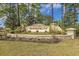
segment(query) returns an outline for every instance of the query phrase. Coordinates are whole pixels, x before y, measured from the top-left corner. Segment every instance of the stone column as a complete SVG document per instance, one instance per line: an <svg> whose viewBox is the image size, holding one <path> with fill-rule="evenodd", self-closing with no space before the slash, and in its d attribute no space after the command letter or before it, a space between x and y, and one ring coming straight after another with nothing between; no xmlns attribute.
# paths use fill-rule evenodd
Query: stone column
<svg viewBox="0 0 79 59"><path fill-rule="evenodd" d="M67 32L66 31L67 35L71 35L71 38L74 39L75 39L76 35L76 29L74 28L68 28L67 30L66 28Z"/></svg>

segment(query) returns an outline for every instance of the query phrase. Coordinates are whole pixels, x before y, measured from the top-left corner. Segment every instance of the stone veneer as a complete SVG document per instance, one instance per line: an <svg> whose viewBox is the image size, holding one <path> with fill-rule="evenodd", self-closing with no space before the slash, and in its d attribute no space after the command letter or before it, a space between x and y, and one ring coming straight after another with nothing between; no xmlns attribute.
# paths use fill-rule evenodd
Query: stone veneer
<svg viewBox="0 0 79 59"><path fill-rule="evenodd" d="M7 34L7 39L11 38L9 39L12 40L21 40L30 41L43 42L49 42L60 41L61 40L72 39L72 36L70 35L33 35L21 34Z"/></svg>

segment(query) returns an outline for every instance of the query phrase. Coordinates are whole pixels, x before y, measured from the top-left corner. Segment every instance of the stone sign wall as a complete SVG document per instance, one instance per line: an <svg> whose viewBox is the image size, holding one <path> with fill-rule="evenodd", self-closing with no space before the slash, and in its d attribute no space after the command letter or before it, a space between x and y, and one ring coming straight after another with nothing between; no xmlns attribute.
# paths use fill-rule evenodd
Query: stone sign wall
<svg viewBox="0 0 79 59"><path fill-rule="evenodd" d="M8 41L9 39L12 40L21 40L30 41L43 42L51 42L64 40L68 39L72 39L72 36L70 35L33 35L21 34L7 34Z"/></svg>

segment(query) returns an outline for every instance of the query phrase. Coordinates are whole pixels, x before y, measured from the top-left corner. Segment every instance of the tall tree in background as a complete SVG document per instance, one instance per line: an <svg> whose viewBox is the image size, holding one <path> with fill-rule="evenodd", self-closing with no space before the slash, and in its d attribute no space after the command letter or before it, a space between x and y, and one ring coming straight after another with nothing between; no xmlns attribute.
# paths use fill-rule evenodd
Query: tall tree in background
<svg viewBox="0 0 79 59"><path fill-rule="evenodd" d="M33 4L31 2L31 5L30 3L28 7L29 11L28 9L29 13L28 12L29 16L27 17L28 21L28 25L33 25L31 24L39 23L40 22L39 17L40 14L41 16L40 11L40 4L35 4L37 3Z"/></svg>
<svg viewBox="0 0 79 59"><path fill-rule="evenodd" d="M26 23L24 24L30 24L31 25L37 23L50 24L48 23L54 22L53 15L53 4L51 4L52 10L52 17L48 16L45 16L41 15L40 10L40 4L34 4L30 3L32 4L28 3L30 4L24 3L15 4L17 3L13 4L0 4L0 14L1 16L4 15L2 16L6 15L7 17L7 19L5 23L6 23L6 26L11 28L14 29L22 24ZM62 4L62 14L63 14L61 18L63 18L62 22L63 20L63 27L67 26L71 26L76 24L77 16L77 10L76 10L79 6L78 4L72 4L74 3L70 4Z"/></svg>
<svg viewBox="0 0 79 59"><path fill-rule="evenodd" d="M7 18L5 22L6 27L8 27L12 29L16 29L19 25L20 26L21 21L20 23L20 21L24 19L25 21L24 16L25 18L27 10L27 6L24 4L18 4L14 3L11 3L7 4L1 4L6 6L3 7L3 5L1 11L0 9L1 14L0 12L1 16L2 16L6 15L7 17Z"/></svg>
<svg viewBox="0 0 79 59"><path fill-rule="evenodd" d="M76 13L76 9L75 4L71 3L73 4L64 4L65 8L65 12L64 19L64 25L68 27L74 27L74 25L75 25L77 20L76 17L77 16Z"/></svg>
<svg viewBox="0 0 79 59"><path fill-rule="evenodd" d="M54 23L54 20L53 15L54 17L53 12L53 2L51 6L52 6L52 20Z"/></svg>
<svg viewBox="0 0 79 59"><path fill-rule="evenodd" d="M64 30L64 21L65 9L65 4L63 2L61 5L61 11L62 13L60 23L61 23L60 25Z"/></svg>
<svg viewBox="0 0 79 59"><path fill-rule="evenodd" d="M19 10L18 8L19 12L19 15L20 25L23 24L27 25L25 24L27 24L27 20L26 19L29 12L28 11L28 4L24 3L26 4L22 3L20 4L19 5Z"/></svg>
<svg viewBox="0 0 79 59"><path fill-rule="evenodd" d="M6 10L9 14L9 15L5 23L6 23L6 26L9 27L10 25L11 29L13 29L13 30L17 28L19 22L18 21L17 16L16 12L17 14L16 9L16 4L10 4L12 3L8 4L11 6Z"/></svg>
<svg viewBox="0 0 79 59"><path fill-rule="evenodd" d="M16 4L12 4L11 3L7 4L1 4L3 5L1 10L0 8L1 15L0 16L4 17L3 16L5 15L7 18L5 22L5 26L11 28L11 29L15 29L16 28L18 23L16 10ZM4 6L4 7L3 8L3 6Z"/></svg>
<svg viewBox="0 0 79 59"><path fill-rule="evenodd" d="M18 22L18 26L22 25L20 23L20 14L19 7L19 3L17 3L17 14Z"/></svg>

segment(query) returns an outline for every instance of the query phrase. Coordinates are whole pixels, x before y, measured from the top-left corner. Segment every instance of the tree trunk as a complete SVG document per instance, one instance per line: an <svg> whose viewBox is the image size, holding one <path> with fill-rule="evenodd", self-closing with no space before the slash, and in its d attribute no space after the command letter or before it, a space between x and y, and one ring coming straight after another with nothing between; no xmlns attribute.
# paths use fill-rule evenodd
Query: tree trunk
<svg viewBox="0 0 79 59"><path fill-rule="evenodd" d="M18 26L20 26L20 19L19 8L19 3L17 3L17 10L18 22Z"/></svg>
<svg viewBox="0 0 79 59"><path fill-rule="evenodd" d="M53 2L52 5L52 20L54 24L54 20L53 9Z"/></svg>

